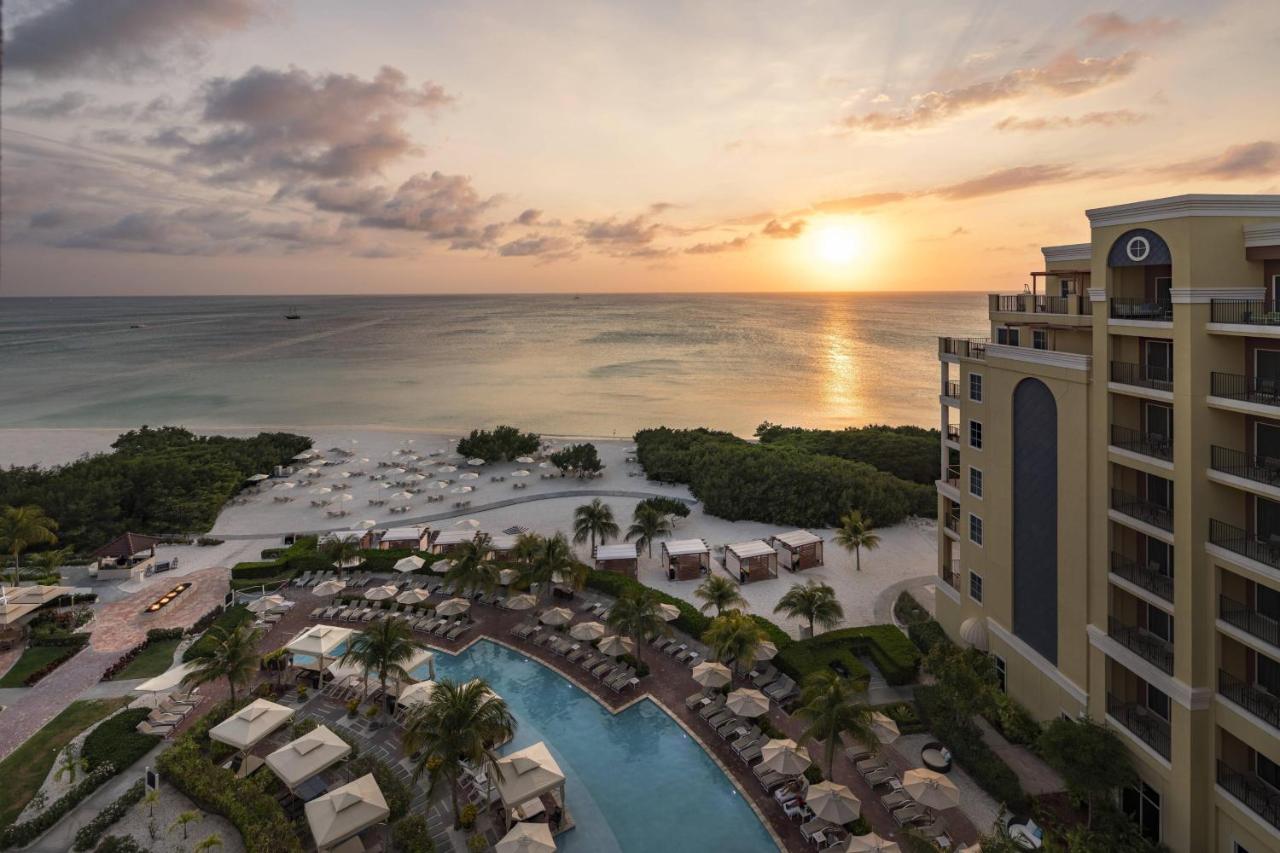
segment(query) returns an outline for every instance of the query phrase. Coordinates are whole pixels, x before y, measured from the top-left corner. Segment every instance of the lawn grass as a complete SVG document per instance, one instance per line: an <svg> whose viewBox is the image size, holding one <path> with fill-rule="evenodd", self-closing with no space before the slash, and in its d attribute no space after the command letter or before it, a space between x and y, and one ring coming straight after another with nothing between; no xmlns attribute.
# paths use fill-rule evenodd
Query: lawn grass
<svg viewBox="0 0 1280 853"><path fill-rule="evenodd" d="M152 642L124 667L113 675L110 680L124 680L153 677L166 671L171 667L174 653L181 640L173 639Z"/></svg>
<svg viewBox="0 0 1280 853"><path fill-rule="evenodd" d="M31 674L56 661L67 659L80 651L83 646L34 646L27 649L20 658L0 680L0 688L25 687L24 680Z"/></svg>
<svg viewBox="0 0 1280 853"><path fill-rule="evenodd" d="M132 697L118 697L108 699L75 701L14 751L0 763L0 777L3 781L4 796L0 797L0 827L8 826L14 821L39 789L63 747L87 728L127 704Z"/></svg>

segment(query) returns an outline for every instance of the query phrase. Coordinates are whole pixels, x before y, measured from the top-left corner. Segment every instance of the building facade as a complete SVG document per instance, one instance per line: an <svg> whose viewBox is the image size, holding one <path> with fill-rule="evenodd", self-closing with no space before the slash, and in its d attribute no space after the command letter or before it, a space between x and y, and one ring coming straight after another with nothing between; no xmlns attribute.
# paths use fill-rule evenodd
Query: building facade
<svg viewBox="0 0 1280 853"><path fill-rule="evenodd" d="M989 296L990 340L940 339L941 421L944 437L939 482L938 618L953 639L992 653L1002 688L1040 719L1086 714L1114 728L1129 746L1142 781L1121 803L1149 834L1179 853L1280 851L1280 196L1188 195L1089 210L1090 242L1042 249L1045 262L1023 294Z"/></svg>

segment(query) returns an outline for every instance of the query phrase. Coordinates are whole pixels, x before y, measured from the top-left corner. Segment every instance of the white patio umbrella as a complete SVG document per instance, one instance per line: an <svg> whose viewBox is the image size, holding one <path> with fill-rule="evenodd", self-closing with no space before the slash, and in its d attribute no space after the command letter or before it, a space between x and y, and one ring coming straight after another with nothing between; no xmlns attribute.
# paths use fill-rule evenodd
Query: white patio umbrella
<svg viewBox="0 0 1280 853"><path fill-rule="evenodd" d="M762 764L766 769L786 775L797 775L803 772L810 766L811 762L806 749L798 746L792 739L771 739L761 749Z"/></svg>
<svg viewBox="0 0 1280 853"><path fill-rule="evenodd" d="M390 496L394 499L399 500L411 499L414 496L410 493L402 490Z"/></svg>
<svg viewBox="0 0 1280 853"><path fill-rule="evenodd" d="M355 499L352 495L348 493L344 493L338 496L338 500L342 502L349 502Z"/></svg>
<svg viewBox="0 0 1280 853"><path fill-rule="evenodd" d="M459 475L459 480L477 480L480 475L475 472L465 472Z"/></svg>
<svg viewBox="0 0 1280 853"><path fill-rule="evenodd" d="M525 594L511 596L505 601L504 606L508 609L515 611L521 611L533 608L536 604L537 600L534 596Z"/></svg>
<svg viewBox="0 0 1280 853"><path fill-rule="evenodd" d="M529 477L531 472L525 469L519 469L511 473L511 477L521 478Z"/></svg>
<svg viewBox="0 0 1280 853"><path fill-rule="evenodd" d="M467 599L459 598L453 598L445 601L436 608L436 613L441 616L450 616L459 615L465 613L470 609L471 603Z"/></svg>
<svg viewBox="0 0 1280 853"><path fill-rule="evenodd" d="M610 635L600 640L597 644L597 648L604 654L613 657L624 654L633 654L635 650L635 642L628 638L621 637L617 635Z"/></svg>
<svg viewBox="0 0 1280 853"><path fill-rule="evenodd" d="M310 490L310 494L328 494L333 491L331 487L325 486L321 486Z"/></svg>
<svg viewBox="0 0 1280 853"><path fill-rule="evenodd" d="M424 559L415 555L412 555L399 560L393 565L393 569L398 572L405 573L414 571L422 568L425 563Z"/></svg>
<svg viewBox="0 0 1280 853"><path fill-rule="evenodd" d="M150 693L158 693L174 689L180 685L183 679L197 665L194 661L175 666L135 687L135 692Z"/></svg>
<svg viewBox="0 0 1280 853"><path fill-rule="evenodd" d="M430 598L431 593L423 589L411 589L399 594L396 598L397 602L404 604L416 605L424 602Z"/></svg>
<svg viewBox="0 0 1280 853"><path fill-rule="evenodd" d="M442 473L452 473L457 471L457 467L452 465L445 464L438 467L438 471Z"/></svg>
<svg viewBox="0 0 1280 853"><path fill-rule="evenodd" d="M264 480L269 479L269 475L262 473L257 473L247 478L247 482L260 482Z"/></svg>
<svg viewBox="0 0 1280 853"><path fill-rule="evenodd" d="M278 595L268 595L259 598L251 602L246 608L253 613L264 613L278 608L286 604L286 599Z"/></svg>
<svg viewBox="0 0 1280 853"><path fill-rule="evenodd" d="M540 620L543 624L551 626L560 626L568 624L573 618L573 612L567 608L550 608L540 616Z"/></svg>
<svg viewBox="0 0 1280 853"><path fill-rule="evenodd" d="M427 701L436 688L436 682L429 680L412 683L404 687L397 696L397 700L401 705L406 707Z"/></svg>
<svg viewBox="0 0 1280 853"><path fill-rule="evenodd" d="M320 473L319 469L314 467L305 467L300 473L305 475L310 476L316 475Z"/></svg>
<svg viewBox="0 0 1280 853"><path fill-rule="evenodd" d="M485 464L485 460L480 458L472 458L467 460L467 465L475 467L481 466Z"/></svg>
<svg viewBox="0 0 1280 853"><path fill-rule="evenodd" d="M777 653L777 647L772 641L764 640L760 644L755 653L755 662L761 662L771 660Z"/></svg>
<svg viewBox="0 0 1280 853"><path fill-rule="evenodd" d="M724 665L717 662L705 661L696 665L692 671L692 677L696 682L704 687L713 688L718 688L729 684L732 679L730 670Z"/></svg>
<svg viewBox="0 0 1280 853"><path fill-rule="evenodd" d="M572 626L569 631L570 636L578 640L593 642L603 637L606 632L605 626L598 622L593 621L576 624Z"/></svg>
<svg viewBox="0 0 1280 853"><path fill-rule="evenodd" d="M346 585L345 581L338 579L324 581L312 588L312 594L317 596L324 597L333 595L345 589Z"/></svg>
<svg viewBox="0 0 1280 853"><path fill-rule="evenodd" d="M770 703L768 698L759 690L748 688L741 688L730 692L726 702L727 709L738 716L753 718L761 716L768 712Z"/></svg>
<svg viewBox="0 0 1280 853"><path fill-rule="evenodd" d="M365 592L365 598L374 601L389 599L397 594L397 587L393 585L375 586Z"/></svg>
<svg viewBox="0 0 1280 853"><path fill-rule="evenodd" d="M897 723L885 714L881 712L873 712L871 719L871 727L872 731L881 743L889 743L899 737L900 733Z"/></svg>
<svg viewBox="0 0 1280 853"><path fill-rule="evenodd" d="M406 473L406 469L401 467L394 467L389 470L389 473L397 475L404 474Z"/></svg>
<svg viewBox="0 0 1280 853"><path fill-rule="evenodd" d="M667 603L659 603L658 609L663 619L668 622L675 621L680 615L680 610L674 605Z"/></svg>
<svg viewBox="0 0 1280 853"><path fill-rule="evenodd" d="M501 569L498 574L499 585L509 585L514 582L519 578L519 572L514 569L506 568L508 569Z"/></svg>
<svg viewBox="0 0 1280 853"><path fill-rule="evenodd" d="M471 486L458 486L451 489L450 492L454 494L466 494L471 492L475 489Z"/></svg>
<svg viewBox="0 0 1280 853"><path fill-rule="evenodd" d="M366 529L370 529L376 526L377 522L374 520L362 520L358 526Z"/></svg>
<svg viewBox="0 0 1280 853"><path fill-rule="evenodd" d="M291 458L295 461L304 461L311 458L314 452L309 450L308 451L304 451L297 454Z"/></svg>
<svg viewBox="0 0 1280 853"><path fill-rule="evenodd" d="M817 817L835 824L844 824L857 820L860 816L861 803L848 787L828 780L810 785L805 795L805 802Z"/></svg>
<svg viewBox="0 0 1280 853"><path fill-rule="evenodd" d="M548 822L518 822L512 828L494 847L494 853L553 853L557 850Z"/></svg>
<svg viewBox="0 0 1280 853"><path fill-rule="evenodd" d="M881 837L874 833L851 838L848 847L844 849L849 853L902 853L900 846L895 842Z"/></svg>
<svg viewBox="0 0 1280 853"><path fill-rule="evenodd" d="M544 461L537 464L539 468L548 469L554 467L553 463L548 461Z"/></svg>
<svg viewBox="0 0 1280 853"><path fill-rule="evenodd" d="M272 488L275 489L291 489L295 488L297 484L291 481L283 481L274 484Z"/></svg>
<svg viewBox="0 0 1280 853"><path fill-rule="evenodd" d="M407 481L416 482L420 482L428 478L421 474L417 473L413 473L404 478Z"/></svg>
<svg viewBox="0 0 1280 853"><path fill-rule="evenodd" d="M451 484L447 481L442 481L438 480L434 481L427 486L428 488L443 489L448 488Z"/></svg>
<svg viewBox="0 0 1280 853"><path fill-rule="evenodd" d="M471 518L473 519L466 519L456 522L454 526L467 526L476 529L481 526L481 522L479 520Z"/></svg>
<svg viewBox="0 0 1280 853"><path fill-rule="evenodd" d="M903 790L921 804L929 808L940 810L959 806L960 796L958 789L952 781L942 774L923 768L906 771L902 778Z"/></svg>
<svg viewBox="0 0 1280 853"><path fill-rule="evenodd" d="M519 456L514 461L519 464L532 464L534 461L532 457L526 456Z"/></svg>
<svg viewBox="0 0 1280 853"><path fill-rule="evenodd" d="M453 561L448 559L443 559L435 562L430 567L431 571L435 573L444 574L451 570L453 566Z"/></svg>

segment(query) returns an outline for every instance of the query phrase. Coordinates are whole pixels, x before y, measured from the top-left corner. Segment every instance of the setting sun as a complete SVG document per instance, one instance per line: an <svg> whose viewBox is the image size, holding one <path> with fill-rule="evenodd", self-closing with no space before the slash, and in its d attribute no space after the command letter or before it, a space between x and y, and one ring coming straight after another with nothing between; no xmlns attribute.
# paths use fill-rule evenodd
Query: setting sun
<svg viewBox="0 0 1280 853"><path fill-rule="evenodd" d="M846 222L833 222L819 226L814 230L812 250L823 263L834 266L842 266L847 265L860 258L864 252L864 234L856 225Z"/></svg>

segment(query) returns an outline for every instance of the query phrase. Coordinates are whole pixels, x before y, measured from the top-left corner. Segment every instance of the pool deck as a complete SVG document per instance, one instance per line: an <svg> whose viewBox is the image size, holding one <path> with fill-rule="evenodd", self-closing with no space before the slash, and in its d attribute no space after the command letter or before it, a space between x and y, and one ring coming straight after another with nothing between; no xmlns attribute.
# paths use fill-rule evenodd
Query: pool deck
<svg viewBox="0 0 1280 853"><path fill-rule="evenodd" d="M702 688L693 680L690 668L647 646L640 653L652 672L640 682L640 690L616 693L552 651L510 635L510 628L531 618L530 612L513 612L483 605L473 605L469 615L478 623L459 640L451 641L435 636L418 635L425 645L454 654L482 639L490 639L547 666L568 679L611 712L618 713L637 702L651 699L687 731L731 778L782 850L807 852L814 849L771 796L760 786L750 768L696 713L685 708L685 699ZM288 587L280 592L296 603L263 637L258 647L264 652L278 649L302 629L318 622L308 615L316 607L330 604L333 599L316 597L305 588ZM863 803L862 813L875 832L886 838L897 838L898 827L872 790L838 749L831 778L849 787ZM979 833L958 807L937 812L953 841L961 845L976 842ZM799 742L804 724L783 711L774 703L767 717L777 728ZM226 697L225 683L220 682L202 687L203 703L178 730L185 729L213 703ZM901 773L916 764L889 745L881 749L882 757ZM821 761L821 743L812 740L805 744L816 761ZM582 599L609 600L587 592L573 603L574 610ZM587 621L593 617L578 616L575 621ZM350 624L326 620L326 624L346 625Z"/></svg>

